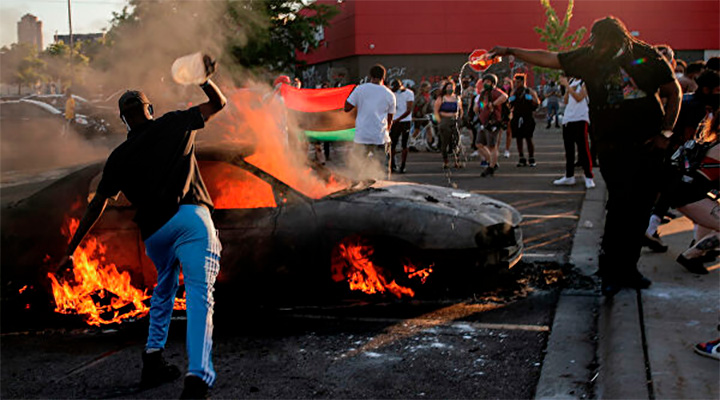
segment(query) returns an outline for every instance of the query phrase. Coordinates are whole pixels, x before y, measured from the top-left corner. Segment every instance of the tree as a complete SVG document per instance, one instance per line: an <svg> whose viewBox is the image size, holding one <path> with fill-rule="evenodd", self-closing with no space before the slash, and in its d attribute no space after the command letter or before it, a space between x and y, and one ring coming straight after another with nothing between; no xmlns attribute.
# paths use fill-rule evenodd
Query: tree
<svg viewBox="0 0 720 400"><path fill-rule="evenodd" d="M229 2L229 15L238 25L250 27L247 43L229 43L230 51L236 61L244 67L264 67L272 71L287 71L294 72L305 63L297 59L297 51L309 52L316 49L319 44L317 32L325 26L340 12L336 6L314 3L308 4L300 0L257 0L242 2ZM254 23L245 17L248 9L261 16L260 23Z"/></svg>
<svg viewBox="0 0 720 400"><path fill-rule="evenodd" d="M117 49L132 43L143 45L149 38L156 36L150 44L155 46L162 41L166 51L171 49L188 47L188 43L198 42L198 36L207 36L206 41L195 48L215 51L216 56L222 55L229 56L222 61L227 68L234 64L251 69L264 68L274 71L294 71L301 63L297 56L297 51L310 51L318 47L317 30L328 23L340 11L333 5L310 3L305 0L227 0L221 1L205 0L201 1L163 0L150 2L146 1L132 0L121 12L114 13L107 36L107 44L115 54ZM214 44L207 43L207 38L214 40Z"/></svg>
<svg viewBox="0 0 720 400"><path fill-rule="evenodd" d="M11 44L10 49L6 49L2 54L2 64L0 70L2 70L2 81L18 85L18 94L21 93L22 86L34 86L39 83L46 81L48 77L45 71L46 67L46 62L39 58L36 46L28 43Z"/></svg>
<svg viewBox="0 0 720 400"><path fill-rule="evenodd" d="M42 58L46 64L46 71L49 79L61 83L61 87L67 87L82 80L82 73L88 67L90 59L83 51L87 41L78 41L74 43L74 48L72 52L72 67L70 64L70 46L61 41L50 44L42 54Z"/></svg>
<svg viewBox="0 0 720 400"><path fill-rule="evenodd" d="M546 43L547 49L556 52L572 50L578 47L587 30L584 26L578 29L571 34L569 25L572 18L572 12L574 5L574 0L569 0L567 8L563 19L560 20L555 10L552 6L549 0L540 0L541 4L545 10L546 20L544 27L534 27L534 31L540 35L540 41ZM539 73L543 73L557 78L559 74L557 70L535 67L534 70Z"/></svg>

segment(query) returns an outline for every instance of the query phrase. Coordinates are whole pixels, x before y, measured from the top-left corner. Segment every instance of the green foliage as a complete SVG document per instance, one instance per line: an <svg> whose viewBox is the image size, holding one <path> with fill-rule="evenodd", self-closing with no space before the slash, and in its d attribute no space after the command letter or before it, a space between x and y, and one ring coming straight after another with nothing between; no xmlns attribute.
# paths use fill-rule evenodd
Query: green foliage
<svg viewBox="0 0 720 400"><path fill-rule="evenodd" d="M288 71L293 72L304 64L297 57L296 51L308 52L318 47L319 42L316 36L317 30L328 24L340 12L337 7L324 4L306 4L300 0L252 0L248 1L233 1L229 3L229 16L236 25L247 28L247 43L230 40L229 50L235 61L244 67L253 68L257 67L266 68L272 71ZM258 15L260 20L248 19L246 15Z"/></svg>
<svg viewBox="0 0 720 400"><path fill-rule="evenodd" d="M45 82L49 79L46 73L46 62L40 58L36 46L24 42L19 44L12 44L10 48L2 54L0 71L2 71L2 80L5 82L18 85L18 91L23 86L33 86L39 83Z"/></svg>
<svg viewBox="0 0 720 400"><path fill-rule="evenodd" d="M70 58L70 46L61 40L48 46L41 56L45 63L45 71L49 79L53 81L60 82L62 87L67 87L82 80L82 72L89 66L90 60L90 46L102 46L101 43L92 44L92 41L78 41L73 43L72 62Z"/></svg>
<svg viewBox="0 0 720 400"><path fill-rule="evenodd" d="M570 22L574 5L574 0L569 0L567 8L563 19L561 21L549 0L539 0L545 10L546 21L544 27L535 27L534 30L540 37L540 41L545 43L549 51L559 52L571 50L577 48L580 44L587 30L584 26L578 29L573 33L570 33ZM557 70L535 67L536 73L543 73L555 78L560 74Z"/></svg>
<svg viewBox="0 0 720 400"><path fill-rule="evenodd" d="M113 18L107 36L107 47L114 48L137 39L137 32L150 32L155 33L156 29L148 27L169 18L175 22L185 19L191 24L191 16L202 13L203 7L223 7L222 17L216 21L216 28L222 30L224 43L222 52L225 52L222 63L225 68L233 69L233 65L251 69L267 69L273 71L294 71L301 64L296 55L296 50L302 51L316 49L319 43L316 37L317 28L327 26L332 18L340 12L337 7L324 4L308 3L304 0L211 0L199 1L165 0L153 1L129 0L129 5L120 12L113 13ZM190 40L178 38L181 42Z"/></svg>

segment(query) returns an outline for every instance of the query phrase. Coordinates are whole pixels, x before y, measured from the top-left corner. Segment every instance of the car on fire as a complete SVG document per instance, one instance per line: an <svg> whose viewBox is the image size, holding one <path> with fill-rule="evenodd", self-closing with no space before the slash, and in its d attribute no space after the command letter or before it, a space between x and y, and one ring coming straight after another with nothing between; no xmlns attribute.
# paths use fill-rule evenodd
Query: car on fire
<svg viewBox="0 0 720 400"><path fill-rule="evenodd" d="M522 256L521 215L509 205L485 196L464 191L422 184L370 180L346 182L330 193L317 198L305 194L248 161L249 151L218 145L198 147L197 156L203 178L216 205L213 218L223 246L218 286L237 288L237 293L278 295L291 288L301 287L310 292L319 287L331 287L348 292L347 286L337 275L343 268L331 268L349 245L362 245L365 255L401 284L411 285L401 269L409 262L417 266L432 267L433 272L428 281L468 283L481 278L485 266L512 267ZM68 219L81 217L101 177L103 163L96 163L72 173L25 199L2 209L2 275L5 286L12 280L14 287L47 280L47 272L53 270L52 259L59 259L69 239L61 233ZM110 203L91 233L106 249L105 260L130 273L134 286L152 289L156 278L155 269L145 254L139 231L132 221L134 210L122 196Z"/></svg>

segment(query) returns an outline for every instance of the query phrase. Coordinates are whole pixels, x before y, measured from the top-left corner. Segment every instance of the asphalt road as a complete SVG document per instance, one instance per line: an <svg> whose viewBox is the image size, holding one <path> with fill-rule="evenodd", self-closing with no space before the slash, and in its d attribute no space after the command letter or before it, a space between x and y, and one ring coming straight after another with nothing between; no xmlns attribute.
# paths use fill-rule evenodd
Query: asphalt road
<svg viewBox="0 0 720 400"><path fill-rule="evenodd" d="M503 159L494 177L480 178L479 161L471 161L461 170L442 171L440 154L410 153L407 172L392 179L447 186L455 184L458 188L489 195L512 205L524 214L525 258L511 271L490 272L472 293L451 293L431 299L398 300L387 298L358 297L319 304L296 300L279 305L236 304L231 293L218 292L214 360L218 378L212 397L223 398L529 398L534 395L560 287L586 284L575 276L566 265L585 192L584 186L555 188L551 181L562 175L564 166L560 129L544 130L539 122L535 140L537 167L518 168L515 148L509 160ZM141 367L140 356L148 322L143 320L108 329L87 328L72 317L57 316L48 328L3 330L0 345L1 398L176 398L181 390L182 380L140 393L137 388ZM181 317L173 322L165 356L178 365L184 365L184 321Z"/></svg>

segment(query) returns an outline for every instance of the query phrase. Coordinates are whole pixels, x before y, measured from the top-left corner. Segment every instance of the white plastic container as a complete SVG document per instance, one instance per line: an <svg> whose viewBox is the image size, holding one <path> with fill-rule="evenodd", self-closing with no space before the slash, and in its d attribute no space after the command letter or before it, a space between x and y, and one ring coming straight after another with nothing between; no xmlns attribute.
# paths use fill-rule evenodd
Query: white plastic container
<svg viewBox="0 0 720 400"><path fill-rule="evenodd" d="M201 52L199 52L181 57L175 60L171 68L172 77L174 81L181 85L202 84L207 80L206 70L203 60L203 55Z"/></svg>

